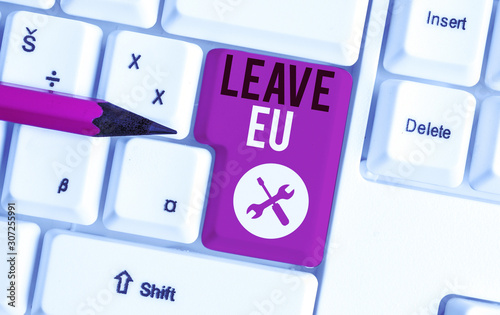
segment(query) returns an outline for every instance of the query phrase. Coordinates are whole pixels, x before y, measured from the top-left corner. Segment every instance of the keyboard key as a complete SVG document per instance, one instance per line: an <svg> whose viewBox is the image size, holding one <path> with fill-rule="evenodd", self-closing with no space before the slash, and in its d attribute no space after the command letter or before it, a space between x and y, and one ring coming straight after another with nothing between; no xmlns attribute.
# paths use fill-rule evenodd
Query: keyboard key
<svg viewBox="0 0 500 315"><path fill-rule="evenodd" d="M206 149L144 138L129 138L118 142L115 149L113 164L103 220L107 227L114 230L187 243L194 242L198 236L211 164L211 155Z"/></svg>
<svg viewBox="0 0 500 315"><path fill-rule="evenodd" d="M3 204L14 201L18 205L19 213L39 217L82 224L90 224L96 221L98 210L109 144L109 138L93 138L22 125L17 125L14 132L10 150L2 199Z"/></svg>
<svg viewBox="0 0 500 315"><path fill-rule="evenodd" d="M7 19L0 60L1 70L0 77L1 81L84 96L92 96L97 65L99 58L102 32L98 27L78 21L71 20L29 12L19 11L10 14Z"/></svg>
<svg viewBox="0 0 500 315"><path fill-rule="evenodd" d="M317 287L317 280L312 274L220 259L176 250L160 249L62 231L51 230L46 236L37 280L33 305L33 313L38 314L65 315L69 313L82 314L102 313L107 314L250 314L301 315L312 314Z"/></svg>
<svg viewBox="0 0 500 315"><path fill-rule="evenodd" d="M32 7L45 9L49 9L54 6L55 2L55 0L0 0L0 2L5 2L12 3L29 6Z"/></svg>
<svg viewBox="0 0 500 315"><path fill-rule="evenodd" d="M496 14L493 32L491 38L490 46L489 55L486 67L485 82L487 86L497 91L500 91L500 61L497 57L500 53L500 10L496 9Z"/></svg>
<svg viewBox="0 0 500 315"><path fill-rule="evenodd" d="M353 65L358 59L366 12L369 0L353 0L349 1L337 0L324 1L316 0L306 2L281 0L271 2L264 0L252 0L250 4L243 1L217 0L213 1L199 0L179 0L166 2L162 18L163 28L169 33L269 51L324 61L342 65Z"/></svg>
<svg viewBox="0 0 500 315"><path fill-rule="evenodd" d="M157 19L159 6L159 0L128 0L124 1L108 0L61 0L61 8L66 14L113 22L127 24L144 28L150 28L155 24Z"/></svg>
<svg viewBox="0 0 500 315"><path fill-rule="evenodd" d="M440 304L438 315L500 315L500 303L484 300L478 299L455 295L449 295L444 297Z"/></svg>
<svg viewBox="0 0 500 315"><path fill-rule="evenodd" d="M352 83L350 73L338 68L230 50L217 49L210 51L207 57L194 133L198 141L212 146L215 150L215 162L202 240L208 248L227 252L309 266L320 264L323 252L318 252L318 239L325 239L328 226Z"/></svg>
<svg viewBox="0 0 500 315"><path fill-rule="evenodd" d="M464 91L406 81L388 80L382 84L379 93L373 127L367 159L367 169L376 174L400 179L453 187L459 186L463 179L476 103L475 98L470 94Z"/></svg>
<svg viewBox="0 0 500 315"><path fill-rule="evenodd" d="M5 217L0 218L0 242L3 248L3 256L0 262L0 269L3 275L0 281L1 290L7 294L7 298L3 298L0 304L0 314L25 314L27 309L29 295L32 281L31 280L37 255L38 242L40 233L40 229L38 225L28 222L16 221L16 214L11 214L8 221ZM6 210L16 212L18 209L17 204L10 207L5 203ZM13 298L8 297L13 296Z"/></svg>
<svg viewBox="0 0 500 315"><path fill-rule="evenodd" d="M469 178L472 187L477 190L498 194L500 194L500 128L498 122L500 119L500 97L496 96L485 100L481 106L476 134Z"/></svg>
<svg viewBox="0 0 500 315"><path fill-rule="evenodd" d="M492 0L481 0L475 1L463 0L459 1L451 0L440 1L426 0L396 0L393 8L399 12L391 15L391 19L384 61L384 66L388 71L399 74L440 81L467 86L475 85L479 80L493 2Z"/></svg>
<svg viewBox="0 0 500 315"><path fill-rule="evenodd" d="M99 88L98 97L174 129L178 133L169 137L180 139L185 138L189 132L203 55L201 49L196 45L176 40L125 31L119 31L112 34L109 38Z"/></svg>
<svg viewBox="0 0 500 315"><path fill-rule="evenodd" d="M0 161L1 163L4 152L5 141L7 130L7 123L4 121L0 121Z"/></svg>

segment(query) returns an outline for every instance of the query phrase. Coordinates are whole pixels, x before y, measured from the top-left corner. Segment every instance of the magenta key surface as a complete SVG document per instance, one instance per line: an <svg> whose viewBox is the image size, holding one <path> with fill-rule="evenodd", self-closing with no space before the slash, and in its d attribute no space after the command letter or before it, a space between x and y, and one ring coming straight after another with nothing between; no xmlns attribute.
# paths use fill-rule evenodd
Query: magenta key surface
<svg viewBox="0 0 500 315"><path fill-rule="evenodd" d="M321 262L328 227L352 84L352 78L348 72L338 68L231 50L218 49L208 52L194 133L197 140L213 147L215 151L214 168L202 237L205 246L214 250L307 266L316 266Z"/></svg>

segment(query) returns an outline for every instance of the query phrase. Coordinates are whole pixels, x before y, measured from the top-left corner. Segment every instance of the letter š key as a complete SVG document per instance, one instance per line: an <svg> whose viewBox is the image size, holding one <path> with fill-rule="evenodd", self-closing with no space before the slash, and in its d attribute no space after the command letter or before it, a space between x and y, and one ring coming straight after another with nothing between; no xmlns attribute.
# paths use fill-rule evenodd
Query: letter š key
<svg viewBox="0 0 500 315"><path fill-rule="evenodd" d="M289 199L294 195L294 190L287 192L286 189L289 185L287 184L281 186L275 196L271 196L264 183L263 179L260 176L257 180L259 184L264 190L269 198L269 199L260 204L253 204L249 206L247 210L247 214L251 211L255 211L255 215L251 218L254 219L258 218L263 215L263 211L269 206L272 205L272 208L282 225L285 226L289 224L289 220L281 207L277 202L283 199Z"/></svg>

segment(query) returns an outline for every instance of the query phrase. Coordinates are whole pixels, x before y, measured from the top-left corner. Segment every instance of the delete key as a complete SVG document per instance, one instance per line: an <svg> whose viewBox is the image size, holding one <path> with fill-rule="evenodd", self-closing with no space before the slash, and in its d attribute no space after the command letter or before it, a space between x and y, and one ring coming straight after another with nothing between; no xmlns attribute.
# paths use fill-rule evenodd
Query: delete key
<svg viewBox="0 0 500 315"><path fill-rule="evenodd" d="M215 152L215 158L202 237L203 243L208 249L311 267L317 266L321 262L328 228L352 85L351 75L347 71L335 67L254 54L234 50L216 49L208 52L204 73L194 133L197 141L211 146Z"/></svg>

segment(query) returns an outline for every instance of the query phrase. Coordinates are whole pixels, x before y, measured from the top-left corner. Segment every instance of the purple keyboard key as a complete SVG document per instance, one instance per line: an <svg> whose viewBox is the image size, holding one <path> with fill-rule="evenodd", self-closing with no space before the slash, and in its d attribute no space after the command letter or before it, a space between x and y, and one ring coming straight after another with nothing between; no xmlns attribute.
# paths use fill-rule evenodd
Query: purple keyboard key
<svg viewBox="0 0 500 315"><path fill-rule="evenodd" d="M317 266L321 261L328 227L353 78L345 70L333 67L231 50L216 49L208 52L194 133L197 140L213 147L215 151L215 162L202 238L203 242L209 249L306 266Z"/></svg>

